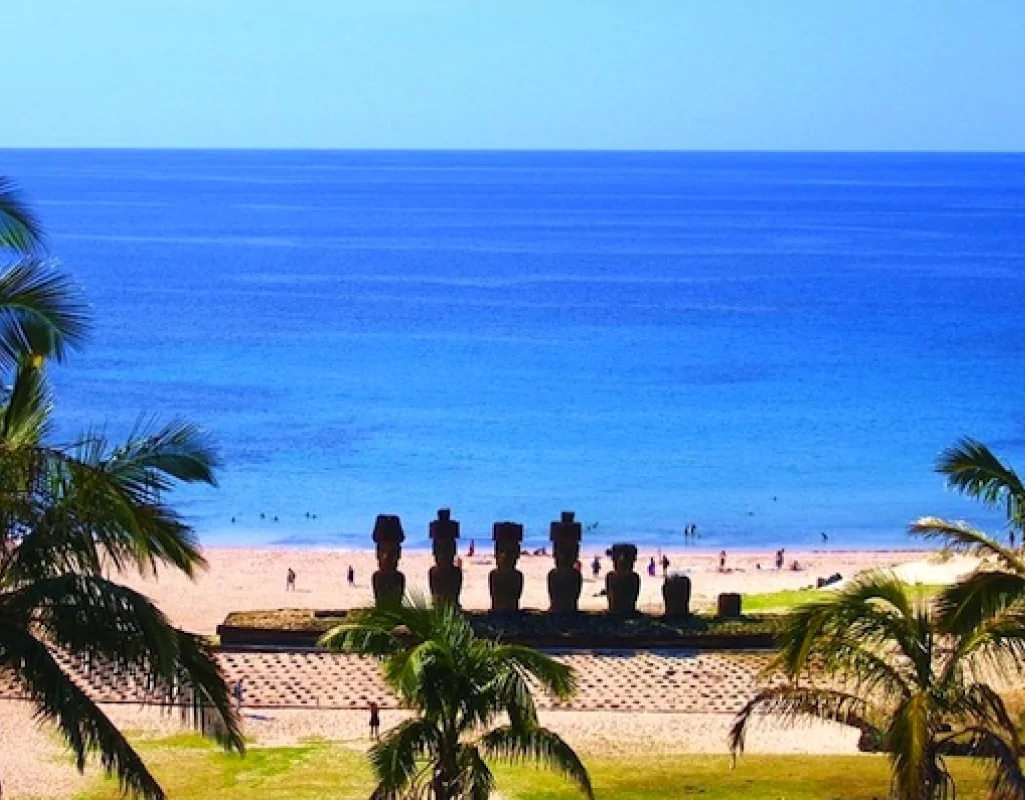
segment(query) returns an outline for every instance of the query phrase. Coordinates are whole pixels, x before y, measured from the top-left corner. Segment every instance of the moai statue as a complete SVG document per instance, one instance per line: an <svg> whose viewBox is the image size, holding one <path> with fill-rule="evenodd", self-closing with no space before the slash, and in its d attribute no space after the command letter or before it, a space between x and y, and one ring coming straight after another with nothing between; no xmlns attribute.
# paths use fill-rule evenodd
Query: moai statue
<svg viewBox="0 0 1025 800"><path fill-rule="evenodd" d="M616 613L635 613L637 601L640 591L640 578L634 570L634 566L637 556L637 549L635 545L626 543L618 543L613 545L611 549L613 564L613 570L606 575L606 589L609 611Z"/></svg>
<svg viewBox="0 0 1025 800"><path fill-rule="evenodd" d="M574 520L574 512L562 512L560 521L550 523L550 539L553 544L553 552L555 567L548 573L548 588L550 599L550 611L554 613L577 613L582 584L582 574L574 567L579 557L582 525Z"/></svg>
<svg viewBox="0 0 1025 800"><path fill-rule="evenodd" d="M664 581L662 590L665 612L665 616L669 617L676 616L690 616L689 604L692 587L690 578L683 574L671 574Z"/></svg>
<svg viewBox="0 0 1025 800"><path fill-rule="evenodd" d="M371 576L376 606L400 603L404 595L406 582L405 577L397 568L401 555L401 544L405 539L399 516L380 515L376 519L373 534L373 540L376 544L376 552L379 569Z"/></svg>
<svg viewBox="0 0 1025 800"><path fill-rule="evenodd" d="M742 616L742 596L738 593L720 593L717 599L717 616L721 618L737 618Z"/></svg>
<svg viewBox="0 0 1025 800"><path fill-rule="evenodd" d="M491 607L492 612L509 611L518 611L524 584L524 576L516 567L520 554L520 549L523 536L523 525L512 522L500 522L493 525L494 552L496 568L489 573L489 587L492 600Z"/></svg>
<svg viewBox="0 0 1025 800"><path fill-rule="evenodd" d="M435 605L447 603L458 607L463 578L461 569L454 564L459 536L459 523L451 519L450 509L440 509L436 520L431 522L429 529L435 563L429 570L429 584L432 601Z"/></svg>

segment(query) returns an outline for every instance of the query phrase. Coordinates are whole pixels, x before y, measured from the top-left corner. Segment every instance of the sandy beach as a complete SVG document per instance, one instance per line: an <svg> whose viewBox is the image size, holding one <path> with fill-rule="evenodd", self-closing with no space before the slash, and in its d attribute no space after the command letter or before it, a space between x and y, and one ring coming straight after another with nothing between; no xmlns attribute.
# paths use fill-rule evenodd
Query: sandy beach
<svg viewBox="0 0 1025 800"><path fill-rule="evenodd" d="M205 551L208 567L194 582L174 573L150 578L129 575L119 578L153 598L175 623L190 630L211 634L229 611L277 608L347 608L371 603L370 577L377 565L372 551L218 548ZM672 570L686 570L693 578L695 607L710 606L719 592L756 593L813 586L817 578L839 572L845 579L867 569L893 568L908 581L932 584L950 582L971 569L975 562L967 558L941 559L928 551L826 551L786 553L787 569L773 568L773 553L746 552L727 555L727 572L719 572L719 553L695 550L668 552ZM633 752L726 753L726 733L733 713L713 713L714 704L697 712L643 713L602 710L543 710L543 721L568 738L582 753L627 754ZM31 723L31 708L21 701L0 700L0 769L6 797L66 797L86 785L73 768L53 732ZM364 748L364 711L291 708L260 709L244 713L245 728L256 746L280 745L315 735L357 748ZM855 732L831 725L817 725L784 733L765 729L752 738L748 751L767 753L857 753ZM132 704L107 704L104 710L128 729L158 736L178 729L176 718ZM488 607L487 574L493 565L490 553L479 548L472 559L463 552L464 581L463 604L470 609ZM553 564L549 556L522 557L518 566L525 574L524 607L546 608L545 575ZM658 553L641 552L637 566L642 578L641 608L657 614L661 609L661 575L648 577L645 565ZM432 559L429 553L406 551L400 563L410 589L426 592L426 575ZM590 562L596 553L583 549L585 580L581 606L590 609L605 608L605 598L597 594L603 584L591 578ZM717 668L697 667L694 674L714 689ZM290 567L298 575L294 592L286 589L285 574ZM385 711L385 728L402 718L404 711ZM613 694L630 692L628 680L610 688ZM355 586L347 586L346 573L350 564L356 572ZM603 552L601 556L603 572L611 566ZM788 568L796 560L801 570Z"/></svg>
<svg viewBox="0 0 1025 800"><path fill-rule="evenodd" d="M350 551L322 549L213 548L204 552L209 566L194 582L179 574L159 574L156 579L127 575L118 578L151 597L178 626L210 635L230 611L284 608L351 608L372 604L371 574L377 569L373 550ZM693 580L693 603L697 609L711 606L720 592L757 593L814 586L817 578L840 573L845 579L863 570L901 566L913 582L942 583L971 568L960 559L941 564L930 564L930 551L815 551L786 553L786 568L778 572L773 566L774 553L746 551L727 555L727 573L719 572L719 551L665 551L671 563L670 569L687 571ZM485 609L489 607L488 573L494 566L489 543L478 545L474 558L466 556L466 542L462 548L464 580L461 602L468 609ZM606 599L598 594L604 586L604 574L612 565L602 550L584 548L581 553L584 577L581 605L583 609L606 609ZM525 575L523 608L548 608L546 574L554 566L550 556L523 556L517 566ZM408 591L428 594L427 573L434 560L429 552L404 550L399 569L406 575ZM650 558L659 558L657 551L639 553L636 570L643 577L639 607L651 613L661 613L661 570L652 578L645 571ZM602 569L598 579L592 579L590 565L594 555L600 556ZM297 574L295 591L286 591L286 572L291 567ZM347 585L346 574L350 564L355 570L355 586ZM796 560L801 569L797 572L789 568Z"/></svg>

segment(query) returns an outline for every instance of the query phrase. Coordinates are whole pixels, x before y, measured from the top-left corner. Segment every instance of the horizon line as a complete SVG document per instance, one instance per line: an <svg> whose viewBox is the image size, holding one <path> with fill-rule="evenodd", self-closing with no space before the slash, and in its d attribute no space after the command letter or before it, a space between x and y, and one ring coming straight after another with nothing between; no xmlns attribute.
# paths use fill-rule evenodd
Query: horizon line
<svg viewBox="0 0 1025 800"><path fill-rule="evenodd" d="M115 151L142 152L310 152L333 153L540 153L647 154L723 154L778 155L784 154L805 155L883 155L887 154L928 155L1025 155L1025 150L985 149L922 149L906 148L884 149L867 148L829 149L802 148L752 149L710 148L677 149L673 148L620 148L466 147L340 147L273 146L261 147L237 146L122 146L100 145L62 146L28 146L0 144L0 152L27 151L43 152L64 151L110 152Z"/></svg>

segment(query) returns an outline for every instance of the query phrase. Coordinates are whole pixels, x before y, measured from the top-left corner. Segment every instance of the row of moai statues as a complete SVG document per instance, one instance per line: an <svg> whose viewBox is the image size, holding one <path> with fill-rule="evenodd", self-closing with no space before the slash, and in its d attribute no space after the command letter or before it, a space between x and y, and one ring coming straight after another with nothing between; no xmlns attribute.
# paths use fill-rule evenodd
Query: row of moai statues
<svg viewBox="0 0 1025 800"><path fill-rule="evenodd" d="M549 528L555 567L546 576L551 612L559 614L578 612L583 582L579 561L582 529L573 512L565 511ZM495 568L488 574L492 612L513 612L519 610L524 586L524 576L516 567L520 555L523 538L523 525L513 522L497 522L493 527ZM462 571L455 563L460 530L459 523L452 519L449 509L441 509L429 528L435 564L429 570L429 585L432 602L458 605L462 584ZM377 518L373 534L379 567L372 577L375 602L379 605L400 599L405 593L405 576L397 569L405 536L398 516L382 515ZM614 568L606 576L605 586L609 612L627 614L636 612L641 583L640 577L634 570L638 550L633 544L616 544L610 549ZM691 590L690 578L680 575L668 578L663 585L665 612L669 617L688 615Z"/></svg>

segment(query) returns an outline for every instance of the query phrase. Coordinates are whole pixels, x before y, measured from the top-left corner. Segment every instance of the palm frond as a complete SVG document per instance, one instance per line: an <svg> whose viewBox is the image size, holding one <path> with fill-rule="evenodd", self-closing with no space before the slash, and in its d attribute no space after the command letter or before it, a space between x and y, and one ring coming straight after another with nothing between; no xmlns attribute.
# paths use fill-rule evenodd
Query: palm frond
<svg viewBox="0 0 1025 800"><path fill-rule="evenodd" d="M1000 615L1008 609L1025 601L1025 575L1015 572L988 570L977 570L962 580L943 589L935 601L941 628L956 635L964 635L976 629L989 620Z"/></svg>
<svg viewBox="0 0 1025 800"><path fill-rule="evenodd" d="M403 643L395 634L397 626L381 622L382 613L378 610L348 613L350 621L340 624L329 630L319 638L318 644L334 652L350 653L382 659L392 656L402 651Z"/></svg>
<svg viewBox="0 0 1025 800"><path fill-rule="evenodd" d="M14 676L31 697L41 718L54 722L75 756L78 769L82 771L90 754L98 752L103 770L117 776L123 791L131 792L147 800L165 800L164 792L129 743L102 711L63 671L46 647L27 632L5 624L0 632L0 661Z"/></svg>
<svg viewBox="0 0 1025 800"><path fill-rule="evenodd" d="M731 728L728 740L731 753L736 754L743 752L749 726L754 718L777 717L782 728L790 728L811 719L837 722L880 737L883 733L870 719L880 715L862 697L832 689L788 685L763 688L738 713Z"/></svg>
<svg viewBox="0 0 1025 800"><path fill-rule="evenodd" d="M60 568L72 571L99 571L101 555L107 557L116 569L132 566L144 572L155 573L159 565L168 564L191 576L205 564L193 531L157 493L141 493L121 475L58 450L37 446L32 451L6 452L2 460L22 460L22 472L12 471L13 476L21 475L21 484L7 489L16 493L30 492L33 502L25 507L26 516L15 521L28 531L16 560L23 571L33 567L48 575Z"/></svg>
<svg viewBox="0 0 1025 800"><path fill-rule="evenodd" d="M909 525L909 532L930 540L939 540L950 550L981 557L994 556L1009 570L1025 575L1025 563L1016 552L1002 546L992 538L963 521L949 521L934 517L923 517Z"/></svg>
<svg viewBox="0 0 1025 800"><path fill-rule="evenodd" d="M975 498L990 506L1004 506L1008 521L1020 527L1025 521L1025 486L1015 472L1001 461L982 443L970 438L964 438L942 453L937 463L936 471L946 476L948 485L969 497Z"/></svg>
<svg viewBox="0 0 1025 800"><path fill-rule="evenodd" d="M79 289L69 278L48 264L30 258L20 261L0 275L0 366L11 368L26 354L63 360L69 348L78 347L85 339L89 326L89 314Z"/></svg>
<svg viewBox="0 0 1025 800"><path fill-rule="evenodd" d="M118 476L123 483L135 482L142 491L152 490L155 480L216 485L215 471L221 464L217 448L206 433L196 425L180 419L159 426L151 421L142 421L136 425L126 441L103 455L101 464L106 471ZM162 491L170 487L170 482L162 482L156 487ZM81 458L88 464L89 458ZM95 443L95 437L89 439Z"/></svg>
<svg viewBox="0 0 1025 800"><path fill-rule="evenodd" d="M994 800L1025 800L1025 776L1022 772L1020 760L1021 756L1019 744L1007 739L984 726L970 726L945 737L944 741L963 740L967 735L969 752L977 758L984 760L991 773L990 796Z"/></svg>
<svg viewBox="0 0 1025 800"><path fill-rule="evenodd" d="M156 701L174 704L198 726L200 709L205 708L216 714L220 724L214 727L218 741L229 749L244 750L238 721L223 674L210 646L202 638L175 629L157 607L136 591L94 575L69 574L53 578L36 580L4 596L3 607L9 618L25 621L46 637L47 641L71 654L93 661L124 667L152 692Z"/></svg>
<svg viewBox="0 0 1025 800"><path fill-rule="evenodd" d="M920 659L919 624L905 585L890 572L874 571L863 574L829 598L804 604L786 616L778 636L779 648L778 666L793 680L808 670L813 659L830 670L849 668L842 657L847 656L854 659L859 651L865 655L859 661L863 667L884 662L871 658L874 650L895 642L910 662L917 663ZM877 674L880 681L894 678L896 683L902 682L899 672L883 670Z"/></svg>
<svg viewBox="0 0 1025 800"><path fill-rule="evenodd" d="M429 713L445 706L451 693L451 683L455 676L452 654L441 641L427 640L413 645L389 659L383 664L383 676L386 683L405 703L419 707Z"/></svg>
<svg viewBox="0 0 1025 800"><path fill-rule="evenodd" d="M50 427L49 421L53 406L53 401L42 370L33 358L26 356L19 361L13 384L0 418L0 440L8 450L35 445L44 438Z"/></svg>
<svg viewBox="0 0 1025 800"><path fill-rule="evenodd" d="M0 176L0 248L8 248L26 256L43 250L43 229L32 209L28 206L14 181L4 176Z"/></svg>
<svg viewBox="0 0 1025 800"><path fill-rule="evenodd" d="M959 694L957 703L952 705L950 710L958 719L984 726L991 730L997 730L1006 737L1016 751L1020 749L1017 727L1001 697L992 687L984 683L975 683L966 687Z"/></svg>
<svg viewBox="0 0 1025 800"><path fill-rule="evenodd" d="M489 756L512 763L516 763L529 760L546 766L562 774L581 790L586 797L593 798L593 791L588 773L575 751L560 737L550 730L540 727L519 728L511 726L505 726L490 731L479 740L479 748Z"/></svg>
<svg viewBox="0 0 1025 800"><path fill-rule="evenodd" d="M1025 609L1015 605L985 620L977 627L959 635L954 639L953 648L943 672L941 680L947 685L952 685L967 675L976 681L980 678L991 679L993 675L1025 674Z"/></svg>
<svg viewBox="0 0 1025 800"><path fill-rule="evenodd" d="M474 709L477 713L467 713L460 721L460 729L466 731L486 725L499 711L505 711L512 726L523 727L536 726L538 722L536 704L533 698L531 686L525 673L514 666L504 666L493 670L490 679L492 690L490 694L494 704L487 704L484 708Z"/></svg>
<svg viewBox="0 0 1025 800"><path fill-rule="evenodd" d="M401 792L412 784L418 772L418 760L430 757L438 752L441 744L437 728L424 719L408 719L388 731L383 738L369 749L368 758L378 784L373 796L383 799L397 797Z"/></svg>
<svg viewBox="0 0 1025 800"><path fill-rule="evenodd" d="M491 652L491 659L499 666L513 668L525 675L529 675L544 689L559 699L566 700L575 693L577 686L576 676L572 668L534 649L517 645L498 645Z"/></svg>

